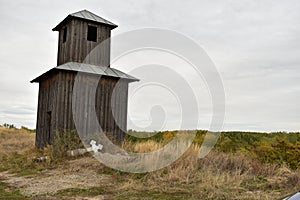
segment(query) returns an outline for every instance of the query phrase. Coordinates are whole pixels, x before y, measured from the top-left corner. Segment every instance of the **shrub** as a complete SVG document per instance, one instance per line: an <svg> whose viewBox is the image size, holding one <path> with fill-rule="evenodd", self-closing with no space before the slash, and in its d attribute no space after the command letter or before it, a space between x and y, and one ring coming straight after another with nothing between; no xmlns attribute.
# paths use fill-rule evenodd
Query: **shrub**
<svg viewBox="0 0 300 200"><path fill-rule="evenodd" d="M9 124L5 123L4 122L3 127L11 129L15 129L16 128L13 124Z"/></svg>
<svg viewBox="0 0 300 200"><path fill-rule="evenodd" d="M52 147L52 157L57 158L62 158L67 156L67 151L76 149L81 148L83 148L83 146L82 142L79 137L76 131L75 130L69 131L66 130L62 132L56 131L54 136L54 140L51 149Z"/></svg>

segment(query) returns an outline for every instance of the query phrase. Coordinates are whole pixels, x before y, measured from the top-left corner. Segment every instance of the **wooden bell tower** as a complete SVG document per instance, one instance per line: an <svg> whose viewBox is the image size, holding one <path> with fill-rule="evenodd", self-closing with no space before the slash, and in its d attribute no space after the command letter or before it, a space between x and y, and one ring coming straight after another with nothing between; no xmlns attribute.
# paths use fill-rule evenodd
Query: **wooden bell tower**
<svg viewBox="0 0 300 200"><path fill-rule="evenodd" d="M36 138L36 147L43 148L55 141L54 132L62 133L67 130L72 131L78 129L75 125L73 108L76 107L78 111L75 116L80 122L81 132L86 135L95 133L99 131L95 125L99 123L102 129L101 131L105 134L113 141L120 143L125 140L127 120L128 86L131 82L138 81L138 79L116 69L110 67L110 42L111 30L118 26L86 10L83 10L69 15L52 30L59 32L57 66L42 74L30 82L39 83L39 96L37 117ZM81 89L75 91L74 87L76 76ZM95 96L91 96L94 89L91 85L97 85ZM87 114L95 111L96 119ZM81 98L74 98L73 94L78 92ZM92 103L91 98L94 98L96 102ZM114 98L112 94L116 94Z"/></svg>

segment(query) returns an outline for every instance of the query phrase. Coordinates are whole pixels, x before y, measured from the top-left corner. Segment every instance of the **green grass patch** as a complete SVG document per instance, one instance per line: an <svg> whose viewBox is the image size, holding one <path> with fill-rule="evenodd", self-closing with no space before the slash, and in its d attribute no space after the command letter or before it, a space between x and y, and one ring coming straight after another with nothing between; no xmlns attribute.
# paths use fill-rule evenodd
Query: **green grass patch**
<svg viewBox="0 0 300 200"><path fill-rule="evenodd" d="M56 196L60 197L64 197L69 196L67 197L84 196L82 197L94 196L106 194L112 193L112 191L108 190L111 188L104 186L100 186L98 187L94 187L86 189L84 189L72 188L58 191L55 195Z"/></svg>
<svg viewBox="0 0 300 200"><path fill-rule="evenodd" d="M128 199L153 199L173 200L186 198L191 199L198 199L195 197L193 198L193 195L189 193L186 193L178 191L179 192L173 191L168 192L148 191L149 190L143 191L128 190L122 191L114 191L114 188L110 186L101 186L99 187L95 187L87 189L78 189L74 188L62 190L57 192L54 196L63 198L64 197L74 197L78 196L85 197L92 197L100 195L108 195L113 199L119 200Z"/></svg>
<svg viewBox="0 0 300 200"><path fill-rule="evenodd" d="M127 190L129 191L125 191L115 196L113 199L119 200L128 199L140 199L155 200L159 199L160 200L172 200L191 199L199 199L199 197L194 196L192 193L188 193L177 191L162 192L154 191L148 191L150 190L143 191Z"/></svg>
<svg viewBox="0 0 300 200"><path fill-rule="evenodd" d="M1 200L16 199L25 199L23 200L30 199L26 197L21 194L19 190L16 190L11 187L7 184L2 182L0 182L0 198Z"/></svg>
<svg viewBox="0 0 300 200"><path fill-rule="evenodd" d="M27 176L31 175L40 174L41 173L41 169L24 169L26 170L22 170L16 173L18 174L15 175L20 176Z"/></svg>

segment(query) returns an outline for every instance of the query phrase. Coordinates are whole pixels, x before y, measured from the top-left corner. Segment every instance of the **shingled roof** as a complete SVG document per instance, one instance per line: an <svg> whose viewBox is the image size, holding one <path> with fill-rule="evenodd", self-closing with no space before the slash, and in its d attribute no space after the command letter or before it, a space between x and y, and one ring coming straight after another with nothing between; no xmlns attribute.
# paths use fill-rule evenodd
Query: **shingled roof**
<svg viewBox="0 0 300 200"><path fill-rule="evenodd" d="M117 25L95 14L87 10L83 10L81 11L80 11L70 14L61 22L54 28L51 30L56 31L58 31L60 28L62 26L68 21L73 18L77 18L82 19L89 21L98 23L107 25L109 26L113 29L117 27Z"/></svg>
<svg viewBox="0 0 300 200"><path fill-rule="evenodd" d="M74 62L69 62L53 68L41 75L31 81L31 83L36 82L40 82L45 76L46 78L48 74L55 72L54 71L62 70L79 72L83 73L90 74L112 77L129 80L128 81L130 82L139 81L138 79L125 73L113 68L107 67L102 67L89 64Z"/></svg>

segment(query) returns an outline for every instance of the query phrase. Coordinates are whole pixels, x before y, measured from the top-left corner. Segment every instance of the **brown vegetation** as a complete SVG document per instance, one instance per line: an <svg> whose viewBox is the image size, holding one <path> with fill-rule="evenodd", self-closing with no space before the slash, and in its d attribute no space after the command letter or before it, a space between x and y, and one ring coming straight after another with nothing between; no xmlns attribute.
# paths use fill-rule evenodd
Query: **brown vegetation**
<svg viewBox="0 0 300 200"><path fill-rule="evenodd" d="M198 159L197 156L200 148L198 143L194 143L190 149L178 160L169 166L158 171L142 174L133 174L116 171L106 167L98 162L88 154L77 158L56 159L51 148L42 151L34 150L34 134L24 130L0 128L0 172L0 199L14 199L19 198L62 199L86 199L94 197L101 199L265 199L278 199L300 189L300 174L298 168L291 167L284 162L263 162L248 151L242 150L230 151L220 150L227 147L222 143L217 144L216 149L203 159ZM161 142L157 140L128 141L123 147L134 152L149 152L161 148L167 140L173 137L173 133L167 132L166 135L162 134ZM37 162L36 158L46 154L50 157L45 162ZM202 140L196 137L197 142Z"/></svg>
<svg viewBox="0 0 300 200"><path fill-rule="evenodd" d="M22 153L25 151L34 147L34 143L35 135L26 130L22 129L8 128L0 127L0 150L1 154L8 154L13 152L17 152Z"/></svg>

